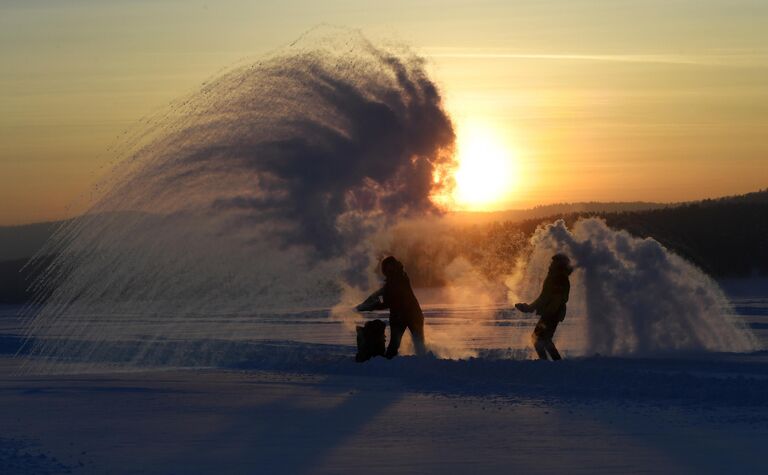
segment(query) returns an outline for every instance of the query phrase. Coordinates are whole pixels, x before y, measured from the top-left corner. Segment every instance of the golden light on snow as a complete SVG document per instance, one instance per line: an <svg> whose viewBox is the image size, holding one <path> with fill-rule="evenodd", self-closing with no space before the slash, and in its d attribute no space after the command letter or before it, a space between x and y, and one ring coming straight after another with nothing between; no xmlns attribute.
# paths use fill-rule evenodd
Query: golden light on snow
<svg viewBox="0 0 768 475"><path fill-rule="evenodd" d="M482 123L470 122L461 125L457 132L457 157L458 165L454 176L456 184L453 194L453 199L457 208L475 211L487 211L501 209L510 201L518 182L519 172L519 164L514 149L507 144L500 133L491 126Z"/></svg>

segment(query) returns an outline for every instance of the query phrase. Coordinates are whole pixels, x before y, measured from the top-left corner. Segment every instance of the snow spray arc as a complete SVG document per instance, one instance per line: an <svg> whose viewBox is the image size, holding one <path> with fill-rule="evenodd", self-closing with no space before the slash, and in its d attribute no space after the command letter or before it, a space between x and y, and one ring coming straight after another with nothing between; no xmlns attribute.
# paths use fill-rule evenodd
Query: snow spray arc
<svg viewBox="0 0 768 475"><path fill-rule="evenodd" d="M35 288L48 296L42 307L30 312L27 333L36 340L32 352L54 358L95 352L99 342L140 333L149 341L182 337L196 321L246 311L253 313L288 306L330 306L338 296L338 282L364 282L370 264L369 236L386 224L405 216L421 216L438 210L434 198L450 188L454 135L452 123L444 110L439 91L426 74L423 61L408 50L376 46L357 33L324 28L309 33L290 46L256 62L236 68L205 84L200 91L177 102L123 142L115 168L99 186L103 190L85 215L60 229L41 254L54 257ZM124 360L146 359L142 348L127 350Z"/></svg>
<svg viewBox="0 0 768 475"><path fill-rule="evenodd" d="M568 318L579 323L571 326L570 336L565 328L561 336L582 341L582 348L575 348L577 353L612 355L644 355L678 351L714 351L737 352L758 350L757 339L745 325L733 316L734 312L718 285L698 268L668 250L655 240L635 238L626 232L610 229L601 219L591 218L577 221L570 230L562 220L539 228L532 237L530 254L518 264L518 272L507 281L512 299L534 298L551 258L555 252L565 252L576 260L576 270L572 276L571 298Z"/></svg>

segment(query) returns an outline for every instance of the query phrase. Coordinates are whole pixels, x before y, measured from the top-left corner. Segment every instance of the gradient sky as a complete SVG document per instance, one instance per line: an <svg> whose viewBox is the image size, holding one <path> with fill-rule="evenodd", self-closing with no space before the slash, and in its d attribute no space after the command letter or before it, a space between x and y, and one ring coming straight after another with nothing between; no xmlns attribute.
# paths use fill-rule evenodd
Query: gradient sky
<svg viewBox="0 0 768 475"><path fill-rule="evenodd" d="M491 124L516 157L519 174L509 199L495 207L506 208L565 201L612 200L675 201L746 192L768 187L768 27L767 0L644 0L549 0L482 2L422 1L252 1L2 0L0 12L0 225L60 218L82 211L69 205L89 193L90 185L107 169L111 157L107 150L122 132L230 64L288 44L305 31L323 22L357 28L372 37L402 40L430 60L429 70L443 91L458 128L467 123Z"/></svg>

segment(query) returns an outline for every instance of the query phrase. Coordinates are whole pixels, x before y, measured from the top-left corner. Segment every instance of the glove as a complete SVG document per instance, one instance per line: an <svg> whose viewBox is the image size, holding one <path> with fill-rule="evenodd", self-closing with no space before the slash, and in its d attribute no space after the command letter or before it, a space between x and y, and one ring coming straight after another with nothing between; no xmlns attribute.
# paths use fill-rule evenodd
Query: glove
<svg viewBox="0 0 768 475"><path fill-rule="evenodd" d="M533 307L526 303L517 303L516 305L515 303L515 308L522 312L527 313L531 313L535 310Z"/></svg>
<svg viewBox="0 0 768 475"><path fill-rule="evenodd" d="M355 307L355 310L359 312L378 310L381 306L381 302L378 295L373 295L368 297L364 302Z"/></svg>

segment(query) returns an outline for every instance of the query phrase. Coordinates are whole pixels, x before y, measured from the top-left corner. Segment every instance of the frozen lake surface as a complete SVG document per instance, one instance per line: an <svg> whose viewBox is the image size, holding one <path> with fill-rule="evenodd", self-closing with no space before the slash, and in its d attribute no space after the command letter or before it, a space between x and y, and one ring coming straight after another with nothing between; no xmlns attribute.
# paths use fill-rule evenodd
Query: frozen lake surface
<svg viewBox="0 0 768 475"><path fill-rule="evenodd" d="M425 307L431 333L445 340L462 339L462 347L473 349L476 357L457 360L407 356L388 361L379 358L362 365L353 363L354 346L348 324L330 318L327 309L303 310L256 318L245 315L205 315L176 341L156 342L162 348L186 347L190 368L169 367L159 358L154 365L140 367L120 360L120 350L142 341L141 331L123 334L124 340L111 342L99 356L100 365L75 360L57 364L56 375L20 371L31 359L23 353L14 358L21 341L17 306L0 309L0 427L0 473L469 473L765 473L768 469L764 448L768 435L768 352L671 354L643 358L571 357L560 363L532 361L523 345L535 321L507 308L448 308L429 302ZM750 291L727 288L738 316L756 333L764 349L768 341L768 299L760 286ZM581 343L564 327L562 345L566 354ZM82 315L101 326L117 323ZM578 327L578 315L565 323Z"/></svg>

